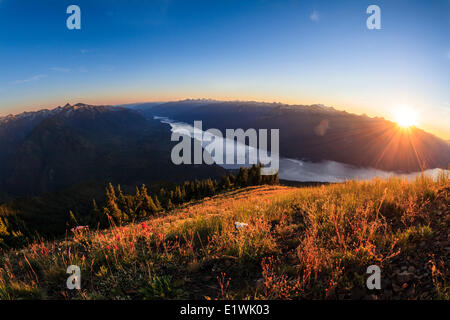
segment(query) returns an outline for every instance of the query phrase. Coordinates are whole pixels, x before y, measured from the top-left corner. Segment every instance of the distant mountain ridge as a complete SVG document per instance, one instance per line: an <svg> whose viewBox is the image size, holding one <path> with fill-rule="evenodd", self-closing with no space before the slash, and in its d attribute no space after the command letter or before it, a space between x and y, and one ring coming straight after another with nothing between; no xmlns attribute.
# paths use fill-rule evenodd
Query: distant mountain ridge
<svg viewBox="0 0 450 320"><path fill-rule="evenodd" d="M365 115L356 115L319 104L311 105L293 105L248 101L221 101L202 99L200 100L187 100L157 104L143 104L133 107L148 117L163 116L192 124L196 120L202 120L204 129L217 128L223 132L228 128L280 129L280 153L282 157L308 160L316 162L331 160L361 167L369 167L388 171L413 172L433 168L447 169L450 164L450 147L448 142L418 128L401 129L393 122L380 118L372 118Z"/></svg>
<svg viewBox="0 0 450 320"><path fill-rule="evenodd" d="M95 181L103 183L112 182L118 184L136 185L156 181L180 181L197 178L218 177L225 171L217 166L174 166L170 159L171 143L169 126L154 120L147 119L138 112L125 108L109 106L95 106L81 104L67 105L50 110L30 112L4 118L0 122L0 193L15 195L32 195L60 190L82 182Z"/></svg>
<svg viewBox="0 0 450 320"><path fill-rule="evenodd" d="M3 194L18 195L31 195L55 191L86 181L110 181L117 184L137 184L161 180L172 180L176 181L221 176L225 171L217 166L174 166L170 160L170 153L174 143L170 141L170 127L152 119L156 114L192 124L194 120L202 120L204 129L217 128L224 132L228 128L280 129L280 152L282 157L315 161L331 160L362 167L370 167L390 171L411 172L431 168L448 168L450 163L450 143L416 128L401 131L395 123L382 119L356 115L321 105L290 105L275 103L231 101L227 102L203 99L162 103L134 104L126 106L94 106L80 103L73 105L68 104L55 108L0 117L0 202Z"/></svg>

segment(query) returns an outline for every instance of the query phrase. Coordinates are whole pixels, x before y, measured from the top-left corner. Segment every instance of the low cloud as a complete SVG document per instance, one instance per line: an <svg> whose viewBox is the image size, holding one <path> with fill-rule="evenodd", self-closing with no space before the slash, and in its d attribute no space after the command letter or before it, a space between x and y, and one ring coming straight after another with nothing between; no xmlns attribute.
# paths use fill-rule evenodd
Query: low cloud
<svg viewBox="0 0 450 320"><path fill-rule="evenodd" d="M21 84L30 82L37 81L43 78L47 77L47 75L43 74L39 74L41 75L36 75L29 78L20 80L16 80L10 83L13 84Z"/></svg>
<svg viewBox="0 0 450 320"><path fill-rule="evenodd" d="M354 179L363 180L370 180L376 177L384 179L391 177L403 177L409 180L413 180L422 174L435 178L437 178L442 171L448 174L450 170L434 169L429 169L422 172L415 172L407 174L403 174L395 172L386 171L370 168L362 168L342 163L332 161L314 162L303 161L294 159L281 158L280 163L279 178L282 179L294 181L308 181L331 182L343 182Z"/></svg>

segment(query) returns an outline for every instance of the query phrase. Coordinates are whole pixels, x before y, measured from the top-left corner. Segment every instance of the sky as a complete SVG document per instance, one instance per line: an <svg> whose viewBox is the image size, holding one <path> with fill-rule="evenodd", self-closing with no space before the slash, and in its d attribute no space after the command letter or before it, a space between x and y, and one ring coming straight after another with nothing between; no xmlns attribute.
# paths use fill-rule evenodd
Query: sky
<svg viewBox="0 0 450 320"><path fill-rule="evenodd" d="M298 104L323 104L351 112L393 120L397 109L414 110L418 116L418 126L445 139L450 139L450 0L417 1L411 0L366 1L362 0L276 0L121 0L0 0L0 116L72 103L111 104L177 100L189 98L209 98L223 100L249 100ZM374 4L381 8L381 30L370 30L366 27L367 7ZM81 30L69 30L66 25L68 5L78 5L81 10Z"/></svg>

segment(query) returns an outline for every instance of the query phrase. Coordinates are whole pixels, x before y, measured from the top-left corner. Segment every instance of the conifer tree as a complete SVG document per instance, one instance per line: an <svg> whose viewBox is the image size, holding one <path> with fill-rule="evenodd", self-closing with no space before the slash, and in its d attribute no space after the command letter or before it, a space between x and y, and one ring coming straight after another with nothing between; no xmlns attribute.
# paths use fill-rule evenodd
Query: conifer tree
<svg viewBox="0 0 450 320"><path fill-rule="evenodd" d="M157 212L159 210L158 209L150 195L148 195L147 189L145 185L142 185L140 193L143 200L143 207L147 214L153 214Z"/></svg>
<svg viewBox="0 0 450 320"><path fill-rule="evenodd" d="M4 218L0 217L0 245L1 247L8 238L9 238L10 234L8 231L8 223L6 219L7 218Z"/></svg>
<svg viewBox="0 0 450 320"><path fill-rule="evenodd" d="M166 207L168 210L172 209L174 207L170 198L169 198L167 202Z"/></svg>
<svg viewBox="0 0 450 320"><path fill-rule="evenodd" d="M156 212L160 212L162 210L162 206L159 200L157 195L155 195L154 198L153 202L154 202L156 208Z"/></svg>
<svg viewBox="0 0 450 320"><path fill-rule="evenodd" d="M119 208L118 204L117 203L117 198L114 187L110 182L106 190L106 205L104 208L104 212L107 216L111 217L114 221L120 224L121 223L127 220L127 215L122 212Z"/></svg>

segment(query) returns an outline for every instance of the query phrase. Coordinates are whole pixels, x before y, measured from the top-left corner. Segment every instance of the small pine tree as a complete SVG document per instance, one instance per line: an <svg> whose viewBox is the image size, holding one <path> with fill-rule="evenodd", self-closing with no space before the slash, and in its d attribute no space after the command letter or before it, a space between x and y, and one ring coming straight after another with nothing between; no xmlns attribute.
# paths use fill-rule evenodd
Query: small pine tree
<svg viewBox="0 0 450 320"><path fill-rule="evenodd" d="M8 231L8 220L7 222L6 218L1 218L0 216L0 246L3 246L5 241L9 238L10 234Z"/></svg>
<svg viewBox="0 0 450 320"><path fill-rule="evenodd" d="M158 213L159 212L162 210L162 206L158 198L159 197L155 195L154 197L154 201L153 199L156 208Z"/></svg>
<svg viewBox="0 0 450 320"><path fill-rule="evenodd" d="M141 218L147 216L147 214L152 214L157 213L158 209L150 195L148 195L147 189L145 185L142 185L140 192L140 196L142 200L142 204L143 210L141 215L140 216Z"/></svg>
<svg viewBox="0 0 450 320"><path fill-rule="evenodd" d="M93 214L93 220L92 224L98 224L102 227L106 227L107 225L107 218L104 213L102 213L98 207L98 206L95 199L93 199L93 210L92 208Z"/></svg>
<svg viewBox="0 0 450 320"><path fill-rule="evenodd" d="M207 196L211 196L215 194L215 190L214 185L211 179L207 179L205 183L205 193Z"/></svg>
<svg viewBox="0 0 450 320"><path fill-rule="evenodd" d="M69 212L69 225L71 226L75 226L79 225L78 218L77 220L76 214L73 213L71 209Z"/></svg>
<svg viewBox="0 0 450 320"><path fill-rule="evenodd" d="M222 190L226 190L230 188L231 186L231 182L229 176L225 175L223 176L222 177L220 183L220 187Z"/></svg>
<svg viewBox="0 0 450 320"><path fill-rule="evenodd" d="M238 175L238 182L239 186L244 187L248 186L248 170L244 168L241 168Z"/></svg>
<svg viewBox="0 0 450 320"><path fill-rule="evenodd" d="M113 221L120 224L124 222L128 219L127 215L121 211L117 203L117 198L114 187L113 187L111 183L110 182L106 190L106 204L104 208L104 212L105 214L113 219Z"/></svg>
<svg viewBox="0 0 450 320"><path fill-rule="evenodd" d="M168 199L166 206L167 209L169 210L173 208L174 207L171 200L172 199Z"/></svg>

